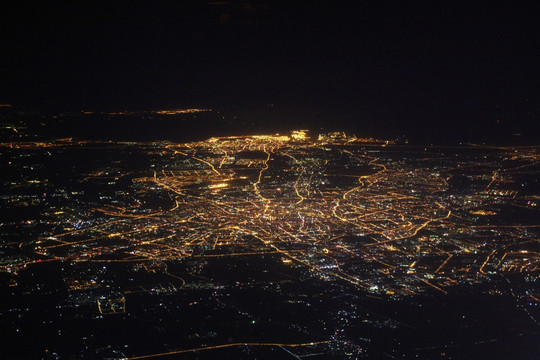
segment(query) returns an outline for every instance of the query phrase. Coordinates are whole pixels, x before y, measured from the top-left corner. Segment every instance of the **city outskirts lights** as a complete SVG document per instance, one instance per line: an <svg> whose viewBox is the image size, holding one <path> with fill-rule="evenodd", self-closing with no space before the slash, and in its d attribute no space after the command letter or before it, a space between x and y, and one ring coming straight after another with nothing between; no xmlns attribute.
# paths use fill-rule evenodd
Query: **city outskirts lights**
<svg viewBox="0 0 540 360"><path fill-rule="evenodd" d="M195 113L202 112L206 112L213 111L210 109L205 109L191 108L189 109L179 109L167 110L163 110L155 111L155 113L160 114L170 115L179 114Z"/></svg>
<svg viewBox="0 0 540 360"><path fill-rule="evenodd" d="M211 109L187 108L189 109L174 109L162 110L140 111L130 111L110 112L105 114L112 115L122 115L145 114L153 114L166 115L189 114L203 112L210 112L213 110ZM83 114L94 114L93 112L89 111L83 111Z"/></svg>

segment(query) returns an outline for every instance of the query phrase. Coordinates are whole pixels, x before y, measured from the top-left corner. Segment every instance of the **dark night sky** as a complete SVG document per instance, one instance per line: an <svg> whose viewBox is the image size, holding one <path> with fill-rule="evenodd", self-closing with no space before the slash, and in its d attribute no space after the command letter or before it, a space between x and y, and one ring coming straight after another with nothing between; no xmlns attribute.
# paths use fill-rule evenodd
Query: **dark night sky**
<svg viewBox="0 0 540 360"><path fill-rule="evenodd" d="M226 109L256 118L270 117L268 105L273 103L272 114L290 119L310 119L314 125L336 124L356 128L395 128L410 133L412 128L422 129L424 136L436 138L436 133L490 132L504 134L522 132L530 135L540 117L540 11L535 2L504 1L424 1L372 1L282 2L260 1L169 1L86 3L72 1L69 5L35 4L13 1L2 9L2 42L0 102L11 103L20 108L44 110L106 110L172 108L187 106L203 106Z"/></svg>

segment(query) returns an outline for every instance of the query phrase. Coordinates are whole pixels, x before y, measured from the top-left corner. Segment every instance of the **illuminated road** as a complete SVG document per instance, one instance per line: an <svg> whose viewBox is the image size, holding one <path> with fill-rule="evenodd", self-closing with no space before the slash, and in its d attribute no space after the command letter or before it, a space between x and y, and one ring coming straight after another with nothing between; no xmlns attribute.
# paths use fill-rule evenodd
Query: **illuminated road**
<svg viewBox="0 0 540 360"><path fill-rule="evenodd" d="M244 346L259 347L302 347L311 346L330 343L330 341L316 341L318 342L302 343L294 343L290 344L276 343L263 343L259 342L245 343L238 343L224 344L204 347L182 350L160 353L140 356L130 357L126 359L130 360L143 359L152 358L185 353L200 351L204 351L220 349L224 348Z"/></svg>

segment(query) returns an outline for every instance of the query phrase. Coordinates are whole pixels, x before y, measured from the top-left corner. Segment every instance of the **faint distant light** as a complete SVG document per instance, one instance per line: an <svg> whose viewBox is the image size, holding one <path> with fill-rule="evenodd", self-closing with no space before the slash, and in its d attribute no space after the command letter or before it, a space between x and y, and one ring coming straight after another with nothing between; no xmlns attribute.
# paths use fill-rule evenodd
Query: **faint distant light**
<svg viewBox="0 0 540 360"><path fill-rule="evenodd" d="M167 110L163 110L155 111L155 113L160 114L171 115L178 114L193 113L202 112L206 112L213 111L210 109L201 109L193 108L191 109L179 109Z"/></svg>

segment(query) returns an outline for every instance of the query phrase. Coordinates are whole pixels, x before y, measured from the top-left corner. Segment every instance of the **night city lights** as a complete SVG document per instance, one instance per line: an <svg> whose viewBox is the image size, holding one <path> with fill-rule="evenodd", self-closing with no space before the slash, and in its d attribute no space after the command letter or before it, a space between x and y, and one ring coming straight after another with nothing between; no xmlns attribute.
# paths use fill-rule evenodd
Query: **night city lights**
<svg viewBox="0 0 540 360"><path fill-rule="evenodd" d="M278 1L270 0L82 2L9 2L2 6L0 84L0 359L87 360L540 360L540 6L538 1Z"/></svg>

